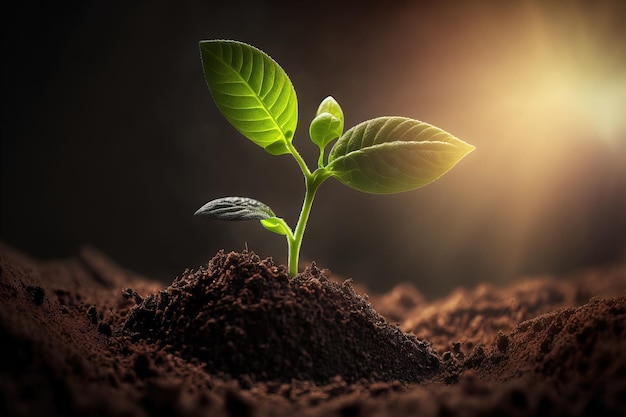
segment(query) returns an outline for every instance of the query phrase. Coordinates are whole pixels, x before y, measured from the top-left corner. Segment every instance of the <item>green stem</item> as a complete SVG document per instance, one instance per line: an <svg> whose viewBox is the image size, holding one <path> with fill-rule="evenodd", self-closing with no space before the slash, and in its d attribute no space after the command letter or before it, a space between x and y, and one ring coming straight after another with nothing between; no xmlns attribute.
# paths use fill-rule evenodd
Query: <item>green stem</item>
<svg viewBox="0 0 626 417"><path fill-rule="evenodd" d="M320 146L320 150L318 160L318 168L323 168L324 166L324 148Z"/></svg>
<svg viewBox="0 0 626 417"><path fill-rule="evenodd" d="M318 189L323 182L331 176L331 173L323 167L318 168L312 173L300 155L290 142L288 145L292 154L303 172L305 179L305 195L300 215L296 227L292 236L287 236L288 246L288 266L289 274L292 278L296 276L298 272L298 264L301 245L315 195Z"/></svg>
<svg viewBox="0 0 626 417"><path fill-rule="evenodd" d="M306 164L306 163L297 150L293 145L291 142L287 141L287 147L294 158L298 164L306 179L312 175L311 172Z"/></svg>

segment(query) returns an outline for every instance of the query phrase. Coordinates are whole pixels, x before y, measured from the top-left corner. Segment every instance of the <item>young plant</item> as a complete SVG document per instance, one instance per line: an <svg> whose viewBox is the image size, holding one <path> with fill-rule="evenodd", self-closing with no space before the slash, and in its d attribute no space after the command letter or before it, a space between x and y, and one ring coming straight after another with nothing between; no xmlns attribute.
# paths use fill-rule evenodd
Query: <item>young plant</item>
<svg viewBox="0 0 626 417"><path fill-rule="evenodd" d="M303 237L315 195L322 183L332 177L358 191L377 194L399 193L423 187L439 178L472 151L475 147L432 125L405 117L380 117L365 121L344 132L344 117L342 109L331 95L322 101L309 127L310 138L319 148L317 167L311 171L292 143L298 119L298 106L295 89L285 71L266 53L248 44L230 40L208 40L199 43L205 78L216 105L225 117L240 133L272 155L289 154L295 159L304 177L305 189L304 201L296 227L292 229L265 204L247 197L225 197L210 201L194 213L224 220L258 220L266 229L286 237L288 246L288 271L293 278L298 272L298 260ZM326 147L336 139L326 157Z"/></svg>

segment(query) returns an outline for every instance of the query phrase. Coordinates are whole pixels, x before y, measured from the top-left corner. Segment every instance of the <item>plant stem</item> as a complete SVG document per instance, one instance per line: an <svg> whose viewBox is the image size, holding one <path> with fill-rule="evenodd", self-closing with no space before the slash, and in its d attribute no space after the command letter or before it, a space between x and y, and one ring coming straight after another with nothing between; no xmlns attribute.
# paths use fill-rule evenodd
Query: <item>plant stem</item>
<svg viewBox="0 0 626 417"><path fill-rule="evenodd" d="M292 236L287 236L288 246L288 268L290 277L295 277L298 272L298 264L301 245L315 195L317 190L324 181L332 175L328 170L323 167L317 169L311 173L305 162L293 145L289 142L288 146L291 152L301 169L305 178L305 195L300 215L296 227Z"/></svg>
<svg viewBox="0 0 626 417"><path fill-rule="evenodd" d="M289 249L289 258L288 263L289 273L291 277L295 277L298 272L299 255L304 233L311 209L315 194L316 189L312 189L309 185L310 183L307 179L306 184L306 191L304 200L299 219L294 232L293 241Z"/></svg>

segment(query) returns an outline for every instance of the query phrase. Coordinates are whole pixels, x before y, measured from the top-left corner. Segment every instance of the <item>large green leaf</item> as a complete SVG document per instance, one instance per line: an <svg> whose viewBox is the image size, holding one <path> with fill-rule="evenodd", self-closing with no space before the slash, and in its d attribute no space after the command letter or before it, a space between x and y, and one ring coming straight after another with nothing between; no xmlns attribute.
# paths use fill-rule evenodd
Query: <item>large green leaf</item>
<svg viewBox="0 0 626 417"><path fill-rule="evenodd" d="M352 128L342 135L330 151L328 168L339 181L359 191L378 194L386 194L402 192L422 187L436 180L449 170L474 149L475 147L432 125L404 117L380 117L362 123Z"/></svg>
<svg viewBox="0 0 626 417"><path fill-rule="evenodd" d="M298 113L297 99L294 87L284 70L270 57L262 51L245 43L227 40L200 41L201 57L206 81L216 104L227 120L240 132L249 139L270 153L276 155L289 153L286 144L292 140L297 125Z"/></svg>

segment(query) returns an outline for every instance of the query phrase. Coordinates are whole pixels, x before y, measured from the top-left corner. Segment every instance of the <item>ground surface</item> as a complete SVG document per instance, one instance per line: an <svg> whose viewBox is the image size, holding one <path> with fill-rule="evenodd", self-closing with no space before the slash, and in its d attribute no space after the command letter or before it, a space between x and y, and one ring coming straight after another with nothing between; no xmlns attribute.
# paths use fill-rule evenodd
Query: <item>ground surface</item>
<svg viewBox="0 0 626 417"><path fill-rule="evenodd" d="M219 254L207 265L185 272L167 287L126 271L95 250L85 249L72 259L40 262L0 245L0 414L10 416L155 416L335 416L626 415L626 265L589 269L568 277L539 277L523 279L501 289L486 285L471 289L458 289L442 299L426 301L414 287L402 284L385 294L365 296L359 285L327 279L328 273L313 267L293 282L287 279L284 268L250 254Z"/></svg>

